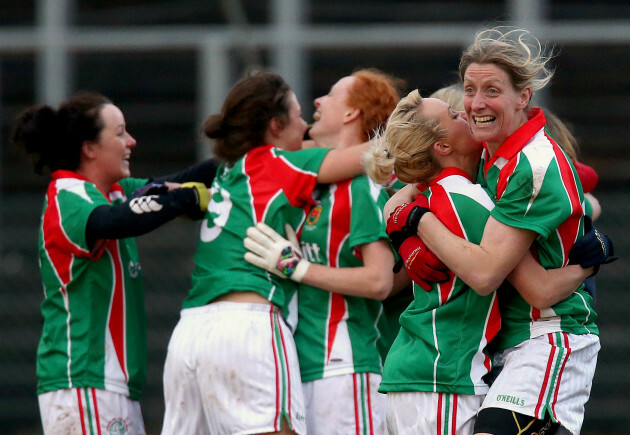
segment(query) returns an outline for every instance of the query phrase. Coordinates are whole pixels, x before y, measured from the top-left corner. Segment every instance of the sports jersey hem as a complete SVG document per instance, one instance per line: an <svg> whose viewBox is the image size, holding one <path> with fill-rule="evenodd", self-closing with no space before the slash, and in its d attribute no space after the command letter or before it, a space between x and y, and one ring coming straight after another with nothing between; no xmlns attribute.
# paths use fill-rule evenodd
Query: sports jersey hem
<svg viewBox="0 0 630 435"><path fill-rule="evenodd" d="M73 388L93 388L108 391L119 394L129 398L131 400L139 401L143 394L141 390L127 385L125 387L121 387L118 385L114 385L110 383L103 385L102 381L88 380L73 380L73 385L69 386L67 381L62 382L58 381L52 381L44 383L40 382L38 384L36 394L42 394L55 391Z"/></svg>
<svg viewBox="0 0 630 435"><path fill-rule="evenodd" d="M353 248L360 245L376 242L381 240L390 241L387 235L380 232L367 236L363 236L356 239L357 240L351 239L350 242L350 247Z"/></svg>
<svg viewBox="0 0 630 435"><path fill-rule="evenodd" d="M268 295L263 292L259 287L252 287L250 288L231 288L221 292L213 293L210 300L200 299L199 301L192 299L188 301L185 300L182 306L182 310L187 309L202 307L214 303L216 299L227 294L231 292L254 292L260 295L267 300L278 307L282 307L282 304L274 298L268 300Z"/></svg>
<svg viewBox="0 0 630 435"><path fill-rule="evenodd" d="M473 386L467 385L450 385L416 382L391 382L381 381L378 391L381 393L396 392L409 392L418 391L420 392L461 394L470 395L481 395L485 394L489 391L489 387L485 384Z"/></svg>
<svg viewBox="0 0 630 435"><path fill-rule="evenodd" d="M367 373L372 373L380 375L383 373L380 367L375 368L374 366L368 366L366 367L355 368L351 367L345 367L337 369L326 371L325 373L317 372L310 375L305 373L301 371L302 382L304 383L332 377L350 374Z"/></svg>

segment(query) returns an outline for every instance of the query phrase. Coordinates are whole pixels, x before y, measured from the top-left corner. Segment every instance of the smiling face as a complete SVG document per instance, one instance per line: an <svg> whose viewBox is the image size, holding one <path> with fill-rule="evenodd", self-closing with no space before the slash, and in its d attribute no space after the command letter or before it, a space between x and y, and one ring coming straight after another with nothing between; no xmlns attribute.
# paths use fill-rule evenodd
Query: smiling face
<svg viewBox="0 0 630 435"><path fill-rule="evenodd" d="M421 114L426 117L437 120L441 128L445 130L445 136L442 141L447 144L452 148L454 153L461 155L474 155L477 160L479 158L482 146L480 141L475 138L472 134L468 124L465 112L461 111L456 111L447 103L441 100L434 98L425 98L422 105Z"/></svg>
<svg viewBox="0 0 630 435"><path fill-rule="evenodd" d="M350 90L357 79L352 76L346 76L335 83L331 88L328 94L315 99L314 103L316 111L313 116L315 121L308 134L319 143L329 138L334 137L341 131L344 125L344 120L347 113L352 112L352 108L348 107L349 94Z"/></svg>
<svg viewBox="0 0 630 435"><path fill-rule="evenodd" d="M513 133L527 121L526 109L531 95L531 89L527 87L520 91L514 88L506 71L494 64L484 64L472 63L467 69L464 76L464 105L471 131L475 138L488 144L489 149L493 152Z"/></svg>
<svg viewBox="0 0 630 435"><path fill-rule="evenodd" d="M131 153L131 149L136 145L136 141L126 130L125 120L123 115L119 108L111 104L106 104L101 108L100 117L104 126L100 133L99 137L92 149L94 153L94 160L97 164L101 173L101 178L111 185L131 175L129 164L129 160Z"/></svg>

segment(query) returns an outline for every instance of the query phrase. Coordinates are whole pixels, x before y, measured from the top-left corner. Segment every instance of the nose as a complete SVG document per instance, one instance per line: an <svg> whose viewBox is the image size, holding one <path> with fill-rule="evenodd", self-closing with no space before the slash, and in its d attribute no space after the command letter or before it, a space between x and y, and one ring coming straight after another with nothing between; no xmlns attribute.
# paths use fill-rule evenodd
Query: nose
<svg viewBox="0 0 630 435"><path fill-rule="evenodd" d="M134 137L129 134L128 135L127 144L126 142L127 147L131 148L135 147L137 143Z"/></svg>
<svg viewBox="0 0 630 435"><path fill-rule="evenodd" d="M472 96L471 107L471 109L474 111L484 108L486 106L485 101L485 99L482 93L478 92Z"/></svg>
<svg viewBox="0 0 630 435"><path fill-rule="evenodd" d="M465 111L457 111L456 113L460 116L465 120L467 120L468 119L467 115Z"/></svg>
<svg viewBox="0 0 630 435"><path fill-rule="evenodd" d="M321 97L319 97L314 100L314 104L315 108L318 108L321 104Z"/></svg>

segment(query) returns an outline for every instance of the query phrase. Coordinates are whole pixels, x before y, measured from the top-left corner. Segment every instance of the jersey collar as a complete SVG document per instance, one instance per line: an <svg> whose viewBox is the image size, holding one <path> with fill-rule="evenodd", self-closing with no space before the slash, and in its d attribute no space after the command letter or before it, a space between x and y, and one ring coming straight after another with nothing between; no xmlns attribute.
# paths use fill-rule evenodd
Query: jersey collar
<svg viewBox="0 0 630 435"><path fill-rule="evenodd" d="M62 169L51 172L51 177L55 180L66 178L72 178L82 180L91 183L91 181L82 175L73 171ZM109 193L103 192L101 191L108 200L110 199L110 194L113 192L118 192L123 193L123 190L119 183L115 183L111 188Z"/></svg>
<svg viewBox="0 0 630 435"><path fill-rule="evenodd" d="M462 176L473 183L474 183L474 179L467 173L463 170L459 168L453 167L446 167L430 182L430 186L434 186L442 180L450 176L457 175Z"/></svg>
<svg viewBox="0 0 630 435"><path fill-rule="evenodd" d="M545 126L546 120L542 111L540 108L532 108L528 114L528 121L507 138L499 147L491 158L486 163L485 168L486 172L489 167L500 157L509 160L521 151L533 136ZM487 155L488 153L487 144L485 141L483 144Z"/></svg>

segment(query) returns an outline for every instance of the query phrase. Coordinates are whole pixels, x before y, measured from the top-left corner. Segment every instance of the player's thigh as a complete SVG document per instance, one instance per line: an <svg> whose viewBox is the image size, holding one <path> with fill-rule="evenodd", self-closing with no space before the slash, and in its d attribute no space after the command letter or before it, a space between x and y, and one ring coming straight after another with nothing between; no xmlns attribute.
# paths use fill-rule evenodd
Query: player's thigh
<svg viewBox="0 0 630 435"><path fill-rule="evenodd" d="M204 409L211 433L264 433L280 431L284 426L281 421L287 421L297 433L305 433L305 413L297 353L291 332L284 322L277 307L261 304L219 302L210 305L214 311L206 319L208 334L198 339L195 351L197 377Z"/></svg>
<svg viewBox="0 0 630 435"><path fill-rule="evenodd" d="M306 409L306 418L309 435L328 434L365 433L385 434L386 396L378 392L382 375L373 373L353 373L328 377L303 384Z"/></svg>
<svg viewBox="0 0 630 435"><path fill-rule="evenodd" d="M387 428L390 435L430 434L434 433L447 434L472 434L478 410L484 399L484 395L470 395L423 392L413 391L415 392L391 392L387 394Z"/></svg>
<svg viewBox="0 0 630 435"><path fill-rule="evenodd" d="M131 400L125 395L109 391L91 388L73 388L59 390L40 394L38 398L44 434L49 435L64 435L72 433L111 433L144 434L145 430L139 402Z"/></svg>
<svg viewBox="0 0 630 435"><path fill-rule="evenodd" d="M498 377L494 381L481 408L501 408L542 420L549 414L554 421L558 421L572 433L579 433L583 421L585 404L589 397L600 344L597 336L589 334L585 335L576 335L559 332L530 339L513 348L504 351L500 362L503 366Z"/></svg>

